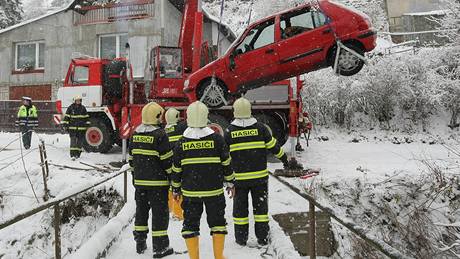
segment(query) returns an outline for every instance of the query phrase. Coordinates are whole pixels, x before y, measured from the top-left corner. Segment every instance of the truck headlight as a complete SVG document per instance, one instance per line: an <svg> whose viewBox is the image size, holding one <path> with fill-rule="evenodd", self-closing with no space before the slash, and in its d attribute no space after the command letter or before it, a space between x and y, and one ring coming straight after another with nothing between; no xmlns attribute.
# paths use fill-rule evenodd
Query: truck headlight
<svg viewBox="0 0 460 259"><path fill-rule="evenodd" d="M188 79L186 80L185 80L184 84L184 88L188 88L190 83L189 79Z"/></svg>

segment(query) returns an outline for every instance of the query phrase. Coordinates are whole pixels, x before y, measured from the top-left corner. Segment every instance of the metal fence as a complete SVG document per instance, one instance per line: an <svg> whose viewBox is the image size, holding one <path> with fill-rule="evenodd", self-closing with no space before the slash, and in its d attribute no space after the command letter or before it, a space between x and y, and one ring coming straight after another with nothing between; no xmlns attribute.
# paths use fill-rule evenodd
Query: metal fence
<svg viewBox="0 0 460 259"><path fill-rule="evenodd" d="M38 111L39 127L35 130L42 132L58 132L60 129L54 125L53 118L53 114L57 114L55 107L55 102L49 101L34 101L33 103L36 107ZM18 108L22 105L22 101L16 100L8 100L6 101L0 101L0 131L13 131L17 130L15 126L15 121L17 117Z"/></svg>
<svg viewBox="0 0 460 259"><path fill-rule="evenodd" d="M62 259L61 248L61 211L60 204L78 195L88 191L119 176L122 175L124 176L124 187L123 202L126 203L127 201L127 173L129 169L122 170L94 184L75 193L59 199L54 199L44 203L41 205L31 210L27 211L7 220L0 222L0 230L16 223L47 209L53 208L54 212L54 219L53 223L54 229L54 238L55 256L54 258L58 259Z"/></svg>

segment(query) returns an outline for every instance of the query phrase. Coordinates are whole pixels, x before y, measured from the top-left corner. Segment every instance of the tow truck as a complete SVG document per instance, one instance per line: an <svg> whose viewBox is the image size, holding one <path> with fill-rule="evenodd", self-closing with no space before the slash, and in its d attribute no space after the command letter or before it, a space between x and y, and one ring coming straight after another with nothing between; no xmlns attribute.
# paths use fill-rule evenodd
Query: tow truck
<svg viewBox="0 0 460 259"><path fill-rule="evenodd" d="M132 133L141 122L141 110L149 101L155 101L166 109L173 107L181 111L183 117L187 107L191 101L184 92L184 82L193 74L217 58L211 51L207 42L202 42L203 34L203 13L200 8L201 0L186 0L184 8L178 47L162 46L154 46L149 53L150 66L152 77L148 82L134 80L129 57L129 45L127 44L128 57L111 60L87 57L76 58L72 59L63 86L58 91L58 99L55 104L59 114L55 115L55 121L59 121L75 95L81 95L90 116L91 125L86 132L86 140L83 147L88 151L106 153L110 151L115 144L123 146L123 156L126 157L126 143ZM299 130L299 117L302 113L303 108L302 99L300 95L304 83L299 76L292 75L291 79L273 83L246 91L244 96L253 102L254 116L266 125L281 145L285 144L290 136L291 140L292 153L295 153L295 143ZM233 118L232 107L228 104L217 108L211 108L209 119L209 126L217 132L222 134Z"/></svg>

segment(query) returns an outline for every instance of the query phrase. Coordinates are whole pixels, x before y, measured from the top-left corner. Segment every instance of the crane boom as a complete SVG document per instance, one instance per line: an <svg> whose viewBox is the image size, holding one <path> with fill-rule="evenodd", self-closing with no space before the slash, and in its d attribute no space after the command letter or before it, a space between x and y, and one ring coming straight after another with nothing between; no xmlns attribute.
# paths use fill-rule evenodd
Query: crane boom
<svg viewBox="0 0 460 259"><path fill-rule="evenodd" d="M189 74L192 70L193 66L193 47L194 37L196 18L196 14L199 10L200 0L185 0L184 11L182 22L181 31L179 41L179 48L181 48L183 52L184 72Z"/></svg>

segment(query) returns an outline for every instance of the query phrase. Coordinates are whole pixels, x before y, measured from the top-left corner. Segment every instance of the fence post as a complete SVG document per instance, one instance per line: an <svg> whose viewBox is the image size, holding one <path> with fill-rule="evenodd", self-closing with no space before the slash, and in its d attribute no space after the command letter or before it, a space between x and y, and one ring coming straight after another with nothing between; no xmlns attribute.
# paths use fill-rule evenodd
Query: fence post
<svg viewBox="0 0 460 259"><path fill-rule="evenodd" d="M124 200L124 203L127 203L127 172L124 172L124 192L123 196Z"/></svg>
<svg viewBox="0 0 460 259"><path fill-rule="evenodd" d="M44 161L46 172L46 177L49 177L49 167L48 162L46 148L45 143L42 139L41 142L42 142L42 146Z"/></svg>
<svg viewBox="0 0 460 259"><path fill-rule="evenodd" d="M55 240L55 259L61 259L61 246L60 227L61 220L60 215L60 207L58 202L54 207L54 222Z"/></svg>
<svg viewBox="0 0 460 259"><path fill-rule="evenodd" d="M44 201L48 201L49 196L48 195L47 180L47 176L45 167L44 156L44 151L43 141L40 145L39 143L39 149L41 164L43 180L44 188L44 198L43 196Z"/></svg>
<svg viewBox="0 0 460 259"><path fill-rule="evenodd" d="M315 215L315 207L314 203L310 202L309 203L309 243L310 259L316 259L316 228Z"/></svg>

